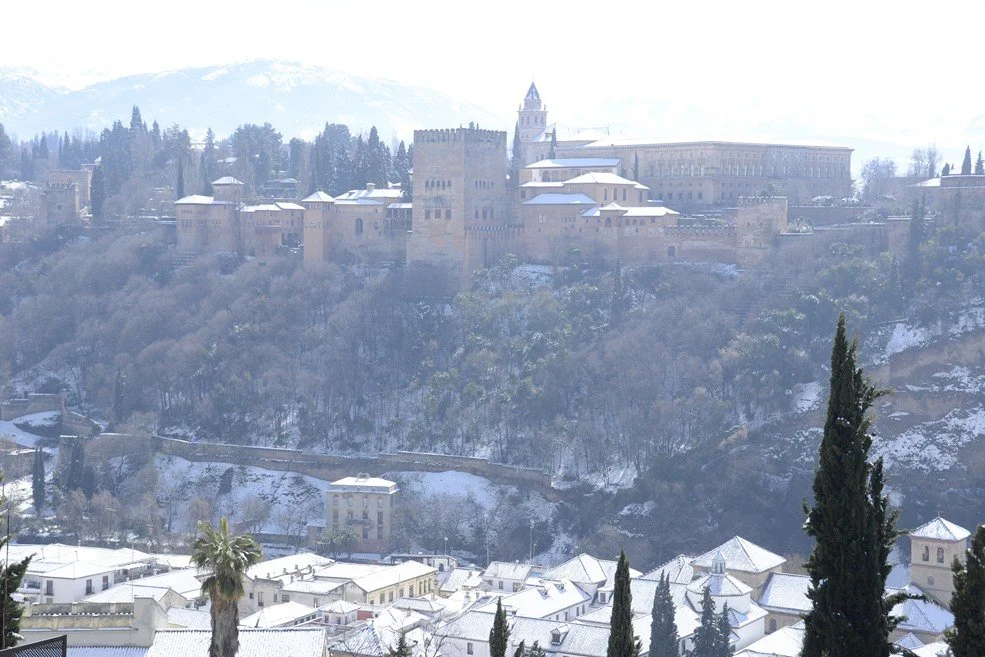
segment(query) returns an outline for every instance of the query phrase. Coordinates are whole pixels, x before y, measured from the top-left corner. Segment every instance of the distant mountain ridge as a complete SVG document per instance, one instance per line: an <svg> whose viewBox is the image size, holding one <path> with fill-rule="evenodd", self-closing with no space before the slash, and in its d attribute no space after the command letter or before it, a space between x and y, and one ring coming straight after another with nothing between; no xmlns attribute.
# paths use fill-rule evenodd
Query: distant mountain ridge
<svg viewBox="0 0 985 657"><path fill-rule="evenodd" d="M199 137L210 127L220 136L227 136L240 124L269 122L285 137L313 137L327 122L344 123L357 133L375 125L385 140L393 135L410 140L413 129L465 125L472 122L506 130L507 118L433 90L393 81L355 76L334 69L290 62L263 60L230 65L190 68L162 73L134 75L97 83L73 92L51 88L27 76L11 72L0 72L0 120L7 131L25 140L42 131L100 131L116 120L128 122L133 104L139 106L145 121L157 120L162 128L177 123Z"/></svg>

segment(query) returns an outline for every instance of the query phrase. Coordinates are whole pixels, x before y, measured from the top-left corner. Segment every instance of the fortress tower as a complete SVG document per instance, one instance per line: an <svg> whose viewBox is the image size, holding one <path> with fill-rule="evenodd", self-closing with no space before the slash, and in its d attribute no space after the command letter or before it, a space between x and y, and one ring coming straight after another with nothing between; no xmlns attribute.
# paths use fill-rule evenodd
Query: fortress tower
<svg viewBox="0 0 985 657"><path fill-rule="evenodd" d="M476 262L470 257L466 232L502 228L509 223L507 212L506 132L468 128L438 130L419 130L414 132L413 227L407 250L407 262L425 261L450 267L465 279L476 266L484 266L485 262Z"/></svg>
<svg viewBox="0 0 985 657"><path fill-rule="evenodd" d="M532 141L547 128L547 110L534 83L532 82L518 112L518 123L521 142L527 143Z"/></svg>
<svg viewBox="0 0 985 657"><path fill-rule="evenodd" d="M777 235L786 232L788 227L788 212L787 199L783 197L744 197L739 199L736 219L736 262L741 269L768 269L771 265L771 256L775 253L774 248L777 242Z"/></svg>

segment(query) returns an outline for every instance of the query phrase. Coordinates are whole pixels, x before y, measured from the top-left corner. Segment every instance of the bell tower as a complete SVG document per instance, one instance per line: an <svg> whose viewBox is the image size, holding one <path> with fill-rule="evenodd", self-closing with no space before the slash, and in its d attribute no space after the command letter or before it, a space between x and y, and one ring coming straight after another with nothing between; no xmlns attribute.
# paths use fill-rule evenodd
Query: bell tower
<svg viewBox="0 0 985 657"><path fill-rule="evenodd" d="M534 83L532 82L518 112L518 123L521 142L525 144L532 141L547 128L547 110Z"/></svg>

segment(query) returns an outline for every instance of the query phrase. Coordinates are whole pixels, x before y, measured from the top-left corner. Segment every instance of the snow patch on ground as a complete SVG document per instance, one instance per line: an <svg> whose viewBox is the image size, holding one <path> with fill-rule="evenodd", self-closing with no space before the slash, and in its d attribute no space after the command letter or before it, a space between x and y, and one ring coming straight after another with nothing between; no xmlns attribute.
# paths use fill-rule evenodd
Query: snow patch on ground
<svg viewBox="0 0 985 657"><path fill-rule="evenodd" d="M885 349L884 355L888 357L912 348L923 346L929 341L930 337L927 330L923 328L910 326L903 323L898 323L894 325L888 342Z"/></svg>
<svg viewBox="0 0 985 657"><path fill-rule="evenodd" d="M954 337L972 331L980 330L985 328L985 307L982 299L974 299L953 318L949 318L946 322L930 327L915 326L906 322L900 322L893 324L882 358L886 358L906 350L923 346L936 339L949 336Z"/></svg>
<svg viewBox="0 0 985 657"><path fill-rule="evenodd" d="M620 516L650 516L657 506L653 499L641 504L637 503L626 505L619 513Z"/></svg>
<svg viewBox="0 0 985 657"><path fill-rule="evenodd" d="M558 532L554 537L552 544L546 551L535 556L532 561L536 564L548 567L552 567L560 564L574 556L576 551L576 542L571 536L563 532Z"/></svg>
<svg viewBox="0 0 985 657"><path fill-rule="evenodd" d="M949 372L940 372L933 375L933 378L942 380L945 382L942 389L946 391L952 391L976 393L981 393L985 392L985 376L975 375L965 366L954 366Z"/></svg>
<svg viewBox="0 0 985 657"><path fill-rule="evenodd" d="M15 423L20 424L24 423L25 418L30 418L35 419L39 416L48 415L44 413L21 417L10 421L0 421L0 439L6 439L25 447L34 447L42 437L25 431L15 426ZM40 426L40 424L33 424L30 426Z"/></svg>
<svg viewBox="0 0 985 657"><path fill-rule="evenodd" d="M472 474L454 471L448 471L439 473L415 472L395 472L407 488L420 495L446 496L456 498L466 499L471 496L477 504L487 510L494 508L499 500L500 492L499 488L488 480Z"/></svg>
<svg viewBox="0 0 985 657"><path fill-rule="evenodd" d="M891 439L878 439L873 446L873 456L882 457L889 468L898 467L925 472L946 470L957 466L959 462L959 452L967 444L985 437L985 408L980 406L970 410L956 409L947 414L943 419L914 426Z"/></svg>
<svg viewBox="0 0 985 657"><path fill-rule="evenodd" d="M584 479L596 489L602 489L611 490L632 488L636 477L636 470L630 465L625 464L623 465L618 465L609 470L590 473Z"/></svg>
<svg viewBox="0 0 985 657"><path fill-rule="evenodd" d="M23 416L13 421L17 424L24 425L33 428L52 427L56 425L60 422L60 411L47 411Z"/></svg>
<svg viewBox="0 0 985 657"><path fill-rule="evenodd" d="M796 386L792 392L791 404L793 412L802 413L812 410L820 406L823 390L821 383L818 381L808 383Z"/></svg>

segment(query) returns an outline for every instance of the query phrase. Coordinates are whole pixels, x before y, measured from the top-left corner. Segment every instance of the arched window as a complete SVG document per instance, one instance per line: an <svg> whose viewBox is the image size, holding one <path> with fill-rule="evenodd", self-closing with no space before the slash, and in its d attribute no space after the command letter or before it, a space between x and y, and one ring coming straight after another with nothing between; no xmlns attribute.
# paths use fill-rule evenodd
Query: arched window
<svg viewBox="0 0 985 657"><path fill-rule="evenodd" d="M945 552L943 547L937 547L937 563L941 563L941 564L945 563Z"/></svg>
<svg viewBox="0 0 985 657"><path fill-rule="evenodd" d="M921 558L923 562L929 562L930 560L930 551L929 546L924 545Z"/></svg>
<svg viewBox="0 0 985 657"><path fill-rule="evenodd" d="M357 218L355 222L355 233L360 236L363 232L363 222L362 218Z"/></svg>
<svg viewBox="0 0 985 657"><path fill-rule="evenodd" d="M607 227L611 227L612 223L611 217L607 217L605 220L605 226Z"/></svg>

